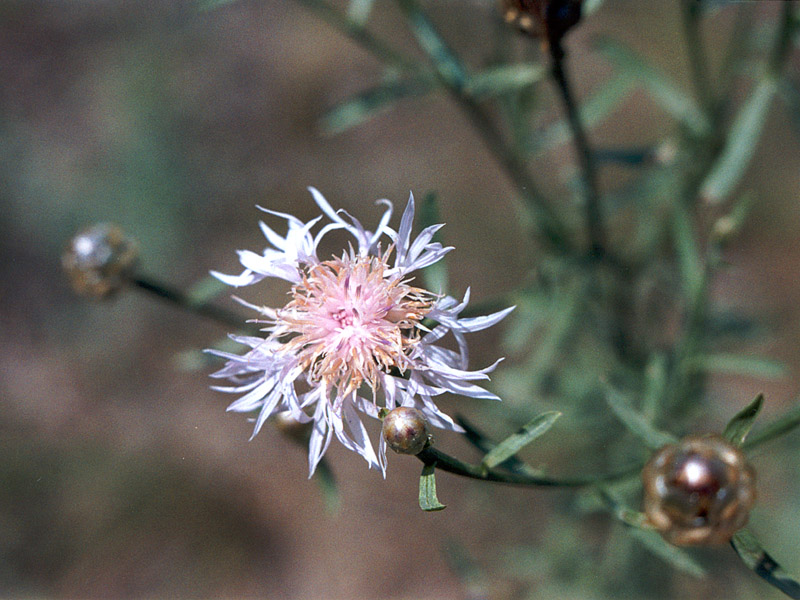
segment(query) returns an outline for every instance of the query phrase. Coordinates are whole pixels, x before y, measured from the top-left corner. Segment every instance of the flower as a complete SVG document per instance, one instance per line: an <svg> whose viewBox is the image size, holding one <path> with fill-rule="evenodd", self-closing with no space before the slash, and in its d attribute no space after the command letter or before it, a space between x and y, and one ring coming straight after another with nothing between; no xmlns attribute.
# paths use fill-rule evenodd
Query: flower
<svg viewBox="0 0 800 600"><path fill-rule="evenodd" d="M379 419L379 410L401 406L417 408L434 427L457 431L464 430L437 407L433 399L446 392L477 398L500 399L473 382L486 379L499 362L474 372L467 369L468 353L464 334L486 328L502 320L514 307L485 316L466 318L459 317L469 301L469 289L461 301L414 286L411 273L439 261L451 249L431 240L442 225L427 226L412 242L411 231L415 208L412 194L396 231L389 226L393 205L386 199L377 202L387 207L374 233L365 229L358 220L342 210L334 211L318 190L308 188L323 214L305 224L293 216L261 208L265 212L285 219L289 228L284 238L263 222L259 224L270 245L260 254L245 250L238 253L244 270L240 275L211 274L231 286L251 285L271 276L291 283L290 301L282 308L259 307L237 299L241 303L261 313L266 337L232 335L234 340L251 348L242 356L214 350L209 351L228 360L225 366L211 376L230 380L231 385L213 389L243 395L229 406L229 412L257 412L253 437L271 415L286 411L300 423L313 423L309 441L309 476L311 476L334 436L346 447L386 474L386 444L382 436L376 454L360 414ZM325 261L319 258L316 251L322 239L333 230L342 230L355 238L346 251ZM437 345L448 332L455 339L457 351ZM325 217L326 221L315 235L311 231Z"/></svg>
<svg viewBox="0 0 800 600"><path fill-rule="evenodd" d="M121 289L136 268L138 260L138 245L117 226L109 223L98 223L82 230L71 239L62 255L62 265L69 278L74 291L79 294L97 299L105 299L111 297Z"/></svg>
<svg viewBox="0 0 800 600"><path fill-rule="evenodd" d="M649 522L670 542L677 545L714 545L728 542L736 531L745 525L756 499L755 472L739 449L718 435L693 435L682 439L679 443L666 445L654 453L642 471L645 512Z"/></svg>

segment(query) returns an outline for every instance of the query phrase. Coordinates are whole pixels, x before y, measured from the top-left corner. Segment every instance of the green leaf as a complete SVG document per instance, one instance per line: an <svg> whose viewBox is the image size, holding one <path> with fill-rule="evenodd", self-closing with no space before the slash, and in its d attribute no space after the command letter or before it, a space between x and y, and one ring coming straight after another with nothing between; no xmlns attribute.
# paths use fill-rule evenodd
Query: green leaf
<svg viewBox="0 0 800 600"><path fill-rule="evenodd" d="M628 73L620 73L604 84L579 107L579 115L586 128L590 129L598 125L622 103L629 96L629 92L634 84L634 79ZM558 145L566 143L572 139L571 129L566 119L560 119L533 137L528 145L527 151L533 153L541 153L549 151Z"/></svg>
<svg viewBox="0 0 800 600"><path fill-rule="evenodd" d="M650 449L657 449L667 444L675 443L678 440L670 434L658 430L643 416L632 408L626 399L617 391L613 389L609 389L606 394L606 400L610 407L623 424L635 435L641 439Z"/></svg>
<svg viewBox="0 0 800 600"><path fill-rule="evenodd" d="M723 437L736 446L741 446L753 425L762 407L764 399L764 395L759 393L756 397L750 404L735 415L727 425L723 433Z"/></svg>
<svg viewBox="0 0 800 600"><path fill-rule="evenodd" d="M446 294L449 286L446 256L445 258L427 267L423 271L423 276L425 281L426 289L441 294ZM435 192L429 192L422 200L420 204L420 225L423 229L442 222L440 216L438 198ZM442 243L441 235L441 231L437 231L433 236L432 241Z"/></svg>
<svg viewBox="0 0 800 600"><path fill-rule="evenodd" d="M681 202L675 202L672 213L672 225L674 242L686 297L692 302L697 298L702 288L705 275L705 268L695 239L689 212Z"/></svg>
<svg viewBox="0 0 800 600"><path fill-rule="evenodd" d="M744 449L750 449L788 433L800 425L800 404L788 411L782 416L756 433L750 436L744 445Z"/></svg>
<svg viewBox="0 0 800 600"><path fill-rule="evenodd" d="M791 598L800 599L800 584L786 572L782 568L764 549L756 538L748 530L744 529L736 533L731 540L731 545L745 565L759 576Z"/></svg>
<svg viewBox="0 0 800 600"><path fill-rule="evenodd" d="M541 80L547 75L547 69L541 64L513 64L511 65L504 65L488 69L469 78L466 84L465 91L472 96L479 99L499 96L524 89Z"/></svg>
<svg viewBox="0 0 800 600"><path fill-rule="evenodd" d="M335 514L338 510L340 506L340 497L334 474L329 464L324 457L318 464L316 469L314 478L318 485L323 497L326 509L331 514Z"/></svg>
<svg viewBox="0 0 800 600"><path fill-rule="evenodd" d="M191 305L196 306L206 304L214 299L225 291L231 288L215 277L209 275L199 280L188 289L187 294L187 299Z"/></svg>
<svg viewBox="0 0 800 600"><path fill-rule="evenodd" d="M467 71L463 64L450 49L426 15L415 0L399 0L399 4L409 21L410 27L420 46L433 62L441 78L449 85L457 89L462 89L467 81Z"/></svg>
<svg viewBox="0 0 800 600"><path fill-rule="evenodd" d="M375 116L392 108L398 101L410 97L421 96L431 91L435 86L433 80L421 76L416 79L392 82L386 83L365 91L329 110L322 118L322 127L326 134L337 134L359 125Z"/></svg>
<svg viewBox="0 0 800 600"><path fill-rule="evenodd" d="M709 123L705 116L688 94L651 65L638 54L623 44L608 38L603 38L597 42L597 48L618 70L628 73L636 78L644 87L656 103L673 116L684 123L696 134L703 134L709 130Z"/></svg>
<svg viewBox="0 0 800 600"><path fill-rule="evenodd" d="M645 386L643 394L642 409L642 415L648 422L652 422L658 413L659 403L664 396L664 392L667 382L667 360L665 354L653 354L648 363L645 372Z"/></svg>
<svg viewBox="0 0 800 600"><path fill-rule="evenodd" d="M765 76L759 82L739 111L730 129L724 149L700 188L700 195L708 202L714 204L721 202L727 197L743 176L756 148L773 96L777 89L777 80L770 76Z"/></svg>
<svg viewBox="0 0 800 600"><path fill-rule="evenodd" d="M598 492L600 497L617 519L627 526L626 530L631 536L642 544L650 551L676 568L696 577L701 577L705 575L705 570L685 551L670 544L664 540L660 534L649 525L646 515L624 505L608 487L599 487Z"/></svg>
<svg viewBox="0 0 800 600"><path fill-rule="evenodd" d="M350 0L347 11L347 15L350 20L358 25L363 26L367 23L370 14L376 0Z"/></svg>
<svg viewBox="0 0 800 600"><path fill-rule="evenodd" d="M426 464L422 470L419 483L419 502L420 508L424 511L437 511L442 510L447 507L440 503L436 494L435 467L433 464Z"/></svg>
<svg viewBox="0 0 800 600"><path fill-rule="evenodd" d="M483 457L482 464L485 468L490 469L502 463L514 455L525 446L539 437L549 430L562 413L555 411L550 411L537 416L528 423L518 432L510 436L498 444L488 453Z"/></svg>
<svg viewBox="0 0 800 600"><path fill-rule="evenodd" d="M628 529L629 534L642 544L650 551L676 568L695 577L701 578L706 575L705 569L698 563L684 550L670 544L655 530L636 528L632 527Z"/></svg>
<svg viewBox="0 0 800 600"><path fill-rule="evenodd" d="M198 9L202 11L207 10L212 10L232 3L236 0L198 0L196 5Z"/></svg>
<svg viewBox="0 0 800 600"><path fill-rule="evenodd" d="M719 353L721 354L700 355L693 357L689 366L697 371L750 376L768 379L784 377L787 372L785 365L777 361L762 357Z"/></svg>
<svg viewBox="0 0 800 600"><path fill-rule="evenodd" d="M485 455L496 447L495 443L489 439L480 431L462 416L458 416L455 421L465 429L464 435L469 443L470 443ZM515 456L511 456L505 461L496 466L506 469L510 471L527 475L530 477L544 477L544 472L540 469L534 469Z"/></svg>

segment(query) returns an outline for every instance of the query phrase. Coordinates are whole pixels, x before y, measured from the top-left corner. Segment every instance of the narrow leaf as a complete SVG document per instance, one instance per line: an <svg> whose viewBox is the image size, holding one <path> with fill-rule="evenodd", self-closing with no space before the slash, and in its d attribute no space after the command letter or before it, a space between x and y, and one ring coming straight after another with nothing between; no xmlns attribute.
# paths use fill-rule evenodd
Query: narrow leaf
<svg viewBox="0 0 800 600"><path fill-rule="evenodd" d="M525 446L533 441L549 430L562 413L555 411L550 411L537 416L528 423L518 432L510 436L495 446L490 452L486 454L482 461L482 465L488 469L490 469L502 463L517 453Z"/></svg>
<svg viewBox="0 0 800 600"><path fill-rule="evenodd" d="M641 439L649 448L656 449L668 444L677 442L676 438L668 433L662 432L653 427L649 421L639 413L634 410L627 401L620 393L613 389L609 389L606 394L606 400L610 407L623 424L635 435Z"/></svg>
<svg viewBox="0 0 800 600"><path fill-rule="evenodd" d="M608 38L603 38L597 42L598 49L618 70L626 72L635 77L644 87L656 103L673 116L683 122L694 132L698 134L706 132L709 128L709 123L704 115L687 93L676 85L638 54L623 44Z"/></svg>
<svg viewBox="0 0 800 600"><path fill-rule="evenodd" d="M224 6L235 1L233 0L198 0L197 4L197 8L202 11L207 10L212 10Z"/></svg>
<svg viewBox="0 0 800 600"><path fill-rule="evenodd" d="M338 134L358 125L391 108L399 101L405 98L424 95L434 88L434 81L421 77L413 80L386 83L363 92L331 109L322 118L322 127L326 134Z"/></svg>
<svg viewBox="0 0 800 600"><path fill-rule="evenodd" d="M750 436L744 446L745 449L750 449L788 433L800 425L800 404L788 411L782 416L756 433Z"/></svg>
<svg viewBox="0 0 800 600"><path fill-rule="evenodd" d="M771 76L764 76L740 109L730 129L724 149L700 189L700 194L707 202L715 204L724 200L742 178L756 148L773 96L777 89L777 80Z"/></svg>
<svg viewBox="0 0 800 600"><path fill-rule="evenodd" d="M702 287L705 269L694 235L691 219L687 209L682 203L678 202L673 206L672 217L673 235L675 248L677 255L686 297L693 303Z"/></svg>
<svg viewBox="0 0 800 600"><path fill-rule="evenodd" d="M604 84L579 107L579 115L586 128L590 129L598 125L616 109L629 96L629 92L634 84L634 79L628 73L620 73ZM532 153L541 153L546 152L561 144L568 142L572 139L570 127L566 119L560 119L534 136L529 143L527 150Z"/></svg>
<svg viewBox="0 0 800 600"><path fill-rule="evenodd" d="M347 15L350 20L358 25L363 26L367 23L371 11L374 5L374 0L350 0L347 11Z"/></svg>
<svg viewBox="0 0 800 600"><path fill-rule="evenodd" d="M630 508L623 504L610 489L602 487L598 489L601 498L617 519L627 526L626 530L631 536L642 544L651 552L676 568L696 577L701 577L705 575L704 569L685 551L670 544L664 540L660 534L649 526L646 515Z"/></svg>
<svg viewBox="0 0 800 600"><path fill-rule="evenodd" d="M488 69L469 78L466 84L466 92L476 98L496 97L523 89L543 79L547 73L545 66L538 64L513 64L511 65L504 65Z"/></svg>
<svg viewBox="0 0 800 600"><path fill-rule="evenodd" d="M399 0L399 4L409 21L410 26L419 44L434 64L441 78L454 88L462 89L467 79L467 72L464 66L454 53L449 48L427 16L422 10L416 0Z"/></svg>
<svg viewBox="0 0 800 600"><path fill-rule="evenodd" d="M721 354L699 355L692 359L690 366L698 371L738 375L745 375L768 379L780 378L786 375L786 367L781 362L762 357L719 353Z"/></svg>
<svg viewBox="0 0 800 600"><path fill-rule="evenodd" d="M334 474L329 464L323 456L316 468L314 478L318 485L323 496L325 507L328 513L335 514L338 510L340 506L340 497Z"/></svg>
<svg viewBox="0 0 800 600"><path fill-rule="evenodd" d="M736 446L741 446L753 425L762 407L764 398L763 394L758 394L754 400L746 407L736 414L727 425L723 433L723 437Z"/></svg>
<svg viewBox="0 0 800 600"><path fill-rule="evenodd" d="M688 574L698 578L703 578L706 574L705 569L697 562L684 550L672 545L665 541L657 531L653 530L634 528L628 528L628 533L638 541L644 545L648 550L674 567Z"/></svg>
<svg viewBox="0 0 800 600"><path fill-rule="evenodd" d="M464 435L468 442L484 454L490 452L497 445L485 436L482 432L478 430L468 421L462 416L457 416L456 421L465 431ZM544 472L540 469L536 469L531 467L515 456L511 456L505 461L496 465L500 468L504 468L512 472L521 473L533 477L544 477Z"/></svg>
<svg viewBox="0 0 800 600"><path fill-rule="evenodd" d="M800 584L787 573L782 568L764 549L756 538L748 530L744 529L734 534L730 543L744 564L759 576L791 598L800 600Z"/></svg>
<svg viewBox="0 0 800 600"><path fill-rule="evenodd" d="M427 267L423 271L423 275L427 289L439 294L443 294L447 293L449 285L447 267L447 257ZM435 192L429 192L423 199L420 205L420 225L421 229L441 223L438 198ZM442 243L441 231L437 231L430 241Z"/></svg>
<svg viewBox="0 0 800 600"><path fill-rule="evenodd" d="M226 290L230 290L230 286L224 283L215 277L209 275L201 279L191 286L187 292L187 299L191 305L196 306L205 304L213 300Z"/></svg>
<svg viewBox="0 0 800 600"><path fill-rule="evenodd" d="M422 470L419 483L419 502L420 508L424 511L437 511L442 510L447 507L440 503L436 493L435 470L435 466L431 464L426 464Z"/></svg>
<svg viewBox="0 0 800 600"><path fill-rule="evenodd" d="M642 404L642 415L648 422L652 422L658 413L659 405L664 395L664 391L667 384L667 371L666 358L664 354L654 354L648 362L645 372L645 385Z"/></svg>

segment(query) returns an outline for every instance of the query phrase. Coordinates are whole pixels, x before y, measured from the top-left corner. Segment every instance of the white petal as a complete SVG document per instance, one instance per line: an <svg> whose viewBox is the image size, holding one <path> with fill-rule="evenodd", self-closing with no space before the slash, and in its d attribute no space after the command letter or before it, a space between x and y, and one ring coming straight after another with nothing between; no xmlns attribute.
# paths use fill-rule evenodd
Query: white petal
<svg viewBox="0 0 800 600"><path fill-rule="evenodd" d="M210 271L211 275L229 286L239 287L252 284L264 279L264 275L254 273L248 269L238 276L234 275L228 275L215 271Z"/></svg>

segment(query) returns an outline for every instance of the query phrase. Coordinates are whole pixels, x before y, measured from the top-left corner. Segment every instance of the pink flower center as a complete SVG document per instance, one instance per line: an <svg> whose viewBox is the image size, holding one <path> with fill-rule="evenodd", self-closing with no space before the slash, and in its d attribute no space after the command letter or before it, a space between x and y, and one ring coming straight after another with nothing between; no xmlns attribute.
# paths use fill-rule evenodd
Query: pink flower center
<svg viewBox="0 0 800 600"><path fill-rule="evenodd" d="M412 366L411 350L420 341L417 325L431 309L435 296L424 290L410 286L396 274L387 274L388 252L381 257L345 256L308 267L303 274L301 282L292 287L292 300L277 313L275 336L291 338L284 344L284 350L294 354L300 365L307 371L310 383L338 389L338 398L356 390L365 382L375 392L379 386L381 372L386 373L393 369L403 372Z"/></svg>

